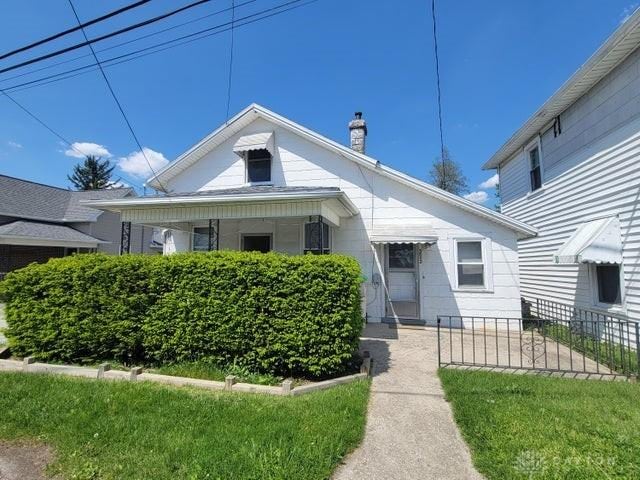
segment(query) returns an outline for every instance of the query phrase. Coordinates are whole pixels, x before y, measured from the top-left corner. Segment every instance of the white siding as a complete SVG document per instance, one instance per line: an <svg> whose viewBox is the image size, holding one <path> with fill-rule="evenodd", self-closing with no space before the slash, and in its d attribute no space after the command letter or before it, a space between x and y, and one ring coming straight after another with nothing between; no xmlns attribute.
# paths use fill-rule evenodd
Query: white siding
<svg viewBox="0 0 640 480"><path fill-rule="evenodd" d="M520 271L523 294L590 308L594 306L592 289L587 266L558 265L552 264L552 255L569 237L581 223L602 216L619 215L622 235L625 285L625 308L630 317L640 320L640 273L638 269L640 259L640 119L636 119L561 160L563 164L576 166L551 180L545 182L543 191L504 205L503 212L537 227L539 231L538 237L521 241L519 245Z"/></svg>
<svg viewBox="0 0 640 480"><path fill-rule="evenodd" d="M438 200L353 163L290 132L260 119L247 126L183 172L169 181L167 187L176 192L184 192L245 186L244 161L232 152L232 147L239 136L266 131L274 131L276 153L273 160L272 180L275 185L300 186L331 186L341 188L360 211L359 215L342 220L340 227L332 231L333 251L352 255L358 260L367 279L365 284L369 321L379 321L384 314L384 295L382 287L375 289L371 280L375 274L382 274L383 259L369 242L369 232L377 224L430 224L437 234L439 242L423 252L420 274L421 317L433 323L438 315L464 315L514 317L520 316L516 233L495 223ZM450 238L468 236L489 238L491 246L493 290L485 292L453 291L454 271L450 247ZM302 240L302 228L296 231L294 219L282 219L273 223L276 250L299 254ZM241 221L230 230L236 234L225 237L225 227L221 226L222 237L221 248L238 249L238 230L251 227L266 228L261 219ZM298 244L289 236L297 234Z"/></svg>
<svg viewBox="0 0 640 480"><path fill-rule="evenodd" d="M569 237L581 223L602 216L619 215L623 240L625 303L622 310L635 319L640 319L640 281L638 267L640 260L640 170L639 166L640 154L640 50L637 50L561 115L561 134L555 135L552 127L541 134L543 177L543 189L529 194L527 164L521 152L500 167L500 186L503 199L502 212L539 228L538 237L521 241L519 247L521 286L524 295L543 298L588 308L594 308L594 294L588 266L556 265L552 263L552 255Z"/></svg>
<svg viewBox="0 0 640 480"><path fill-rule="evenodd" d="M552 128L542 135L543 164L545 176L544 181L550 181L577 165L584 157L572 154L600 140L621 128L640 114L640 50L638 49L561 115L562 134L555 136Z"/></svg>
<svg viewBox="0 0 640 480"><path fill-rule="evenodd" d="M499 173L501 202L504 205L527 194L530 189L528 166L523 152L519 151L509 160L500 166Z"/></svg>

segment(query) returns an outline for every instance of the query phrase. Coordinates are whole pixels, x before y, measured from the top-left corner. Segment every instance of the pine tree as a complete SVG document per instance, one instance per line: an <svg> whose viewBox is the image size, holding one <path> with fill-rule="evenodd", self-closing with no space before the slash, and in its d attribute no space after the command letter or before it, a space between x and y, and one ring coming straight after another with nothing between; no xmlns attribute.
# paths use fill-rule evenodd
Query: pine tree
<svg viewBox="0 0 640 480"><path fill-rule="evenodd" d="M83 162L74 166L72 176L67 176L69 180L77 190L97 190L109 188L115 183L111 179L112 173L115 167L107 160L103 160L98 156L88 155Z"/></svg>
<svg viewBox="0 0 640 480"><path fill-rule="evenodd" d="M451 156L446 146L444 149L444 156L437 157L434 161L429 174L431 183L436 186L453 194L458 195L468 191L467 179L464 175L460 166Z"/></svg>

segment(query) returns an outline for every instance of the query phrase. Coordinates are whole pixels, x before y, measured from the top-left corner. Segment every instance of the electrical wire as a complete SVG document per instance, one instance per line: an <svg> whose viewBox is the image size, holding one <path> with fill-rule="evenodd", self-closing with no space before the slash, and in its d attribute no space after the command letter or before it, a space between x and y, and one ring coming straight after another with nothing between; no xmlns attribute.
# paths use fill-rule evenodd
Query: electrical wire
<svg viewBox="0 0 640 480"><path fill-rule="evenodd" d="M65 145L69 148L84 156L89 156L86 152L85 153L57 131L50 126L30 110L14 98L8 93L1 89L0 92L2 94L20 109L61 141ZM144 188L138 184L135 184L130 178L126 178L127 182L130 182L136 186Z"/></svg>
<svg viewBox="0 0 640 480"><path fill-rule="evenodd" d="M168 193L167 189L162 184L158 178L156 173L144 150L121 104L95 52L91 43L87 43L93 55L108 88L127 126L137 145L149 168L161 189L164 193ZM73 4L72 0L69 0L69 4L79 25L82 24ZM84 38L89 42L84 28L80 28Z"/></svg>
<svg viewBox="0 0 640 480"><path fill-rule="evenodd" d="M126 45L140 41L190 24L198 22L203 20L232 10L232 7L228 7L178 24L125 41L118 43L102 49L95 49L96 53L102 53ZM83 58L92 57L91 53L80 55L73 58L61 61L35 69L0 79L0 83L30 75L62 65L74 62ZM248 0L235 6L239 8L258 1L259 0Z"/></svg>
<svg viewBox="0 0 640 480"><path fill-rule="evenodd" d="M81 25L74 27L68 29L45 38L24 46L0 55L0 60L1 60L36 47L45 44L79 30L98 23L118 15L125 12L136 8L150 2L152 0L141 0L139 1L125 6L121 8L86 22Z"/></svg>
<svg viewBox="0 0 640 480"><path fill-rule="evenodd" d="M442 107L439 62L436 19L436 11L435 0L431 0L431 10L433 26L434 54L435 55L436 71L437 101L438 107L439 132L440 138L441 156L442 166L442 174L443 186L446 186L445 161L445 150L443 136Z"/></svg>
<svg viewBox="0 0 640 480"><path fill-rule="evenodd" d="M230 39L230 49L229 64L228 77L227 94L226 111L225 122L228 122L229 118L229 114L231 97L232 81L233 67L234 45L234 38L235 16L235 0L231 0L232 4L231 22Z"/></svg>
<svg viewBox="0 0 640 480"><path fill-rule="evenodd" d="M149 19L89 40L85 34L85 42L78 43L50 53L46 54L0 69L0 74L10 71L48 59L52 58L100 41L143 27L156 22L211 1L213 0L198 0L187 5L161 15ZM83 28L80 30L84 32Z"/></svg>
<svg viewBox="0 0 640 480"><path fill-rule="evenodd" d="M104 68L124 63L190 43L223 33L230 30L231 22L227 22L179 37L101 61ZM235 29L282 14L295 9L315 3L320 0L311 0L301 3L303 0L291 0L291 1L257 12L235 20ZM88 73L97 69L97 64L93 63L51 75L3 88L7 91L21 91Z"/></svg>

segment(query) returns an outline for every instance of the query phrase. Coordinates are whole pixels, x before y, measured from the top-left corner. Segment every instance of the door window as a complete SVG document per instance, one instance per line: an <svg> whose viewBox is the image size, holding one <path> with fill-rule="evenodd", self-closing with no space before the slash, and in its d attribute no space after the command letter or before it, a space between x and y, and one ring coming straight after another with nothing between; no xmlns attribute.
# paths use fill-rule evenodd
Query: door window
<svg viewBox="0 0 640 480"><path fill-rule="evenodd" d="M262 234L256 235L242 235L242 251L258 251L264 253L270 252L272 248L271 243L272 238L271 235Z"/></svg>
<svg viewBox="0 0 640 480"><path fill-rule="evenodd" d="M389 254L389 269L413 269L415 266L415 259L414 244L389 244L388 248Z"/></svg>

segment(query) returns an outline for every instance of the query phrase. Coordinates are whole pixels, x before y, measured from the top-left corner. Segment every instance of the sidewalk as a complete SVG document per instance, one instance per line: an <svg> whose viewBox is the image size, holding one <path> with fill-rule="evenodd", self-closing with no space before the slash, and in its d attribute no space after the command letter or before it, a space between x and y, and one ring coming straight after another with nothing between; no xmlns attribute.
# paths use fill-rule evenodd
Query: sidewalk
<svg viewBox="0 0 640 480"><path fill-rule="evenodd" d="M334 480L350 480L469 479L479 479L483 478L473 467L469 451L454 422L449 404L445 400L437 373L437 341L435 329L390 329L387 325L369 325L365 330L361 344L362 350L369 350L374 360L374 374L365 437L360 447L345 459L345 463L335 471Z"/></svg>

